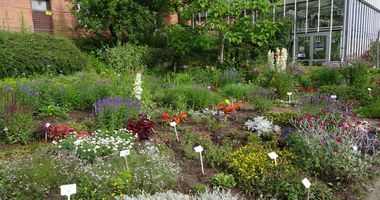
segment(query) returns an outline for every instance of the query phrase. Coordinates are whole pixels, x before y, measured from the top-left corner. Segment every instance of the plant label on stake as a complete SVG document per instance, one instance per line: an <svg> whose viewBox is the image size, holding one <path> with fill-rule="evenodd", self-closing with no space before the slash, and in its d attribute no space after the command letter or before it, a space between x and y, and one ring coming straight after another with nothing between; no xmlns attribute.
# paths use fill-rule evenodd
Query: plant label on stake
<svg viewBox="0 0 380 200"><path fill-rule="evenodd" d="M82 140L77 140L74 142L75 148L75 157L77 153L78 146L81 144Z"/></svg>
<svg viewBox="0 0 380 200"><path fill-rule="evenodd" d="M268 155L273 161L274 159L275 165L276 167L277 165L277 160L276 159L278 158L278 154L274 153L276 152L270 152L272 153L268 153Z"/></svg>
<svg viewBox="0 0 380 200"><path fill-rule="evenodd" d="M288 96L288 100L290 104L291 100L292 92L288 92L287 94Z"/></svg>
<svg viewBox="0 0 380 200"><path fill-rule="evenodd" d="M128 169L127 155L128 157L130 154L130 150L122 150L124 151L120 151L120 157L124 157L127 169Z"/></svg>
<svg viewBox="0 0 380 200"><path fill-rule="evenodd" d="M368 88L369 95L371 95L371 93L372 89L370 88Z"/></svg>
<svg viewBox="0 0 380 200"><path fill-rule="evenodd" d="M335 100L337 99L337 95L331 95L331 98Z"/></svg>
<svg viewBox="0 0 380 200"><path fill-rule="evenodd" d="M68 198L68 200L70 200L70 196L74 194L76 194L76 190L77 190L76 184L70 184L68 185L64 185L60 186L61 192L61 196L67 196Z"/></svg>
<svg viewBox="0 0 380 200"><path fill-rule="evenodd" d="M204 169L202 157L202 153L204 150L202 146L196 146L198 147L194 147L194 150L198 153L200 154L200 160L201 164L202 174L206 174L204 173Z"/></svg>
<svg viewBox="0 0 380 200"><path fill-rule="evenodd" d="M306 178L305 177L302 181L302 182L304 186L307 190L307 200L311 199L310 198L310 190L311 182Z"/></svg>
<svg viewBox="0 0 380 200"><path fill-rule="evenodd" d="M46 123L45 126L45 143L47 143L47 136L48 128L52 125L50 123Z"/></svg>
<svg viewBox="0 0 380 200"><path fill-rule="evenodd" d="M168 123L170 124L170 126L174 127L175 132L176 136L177 143L178 141L179 143L179 139L177 129L176 130L177 123L173 121L173 122Z"/></svg>

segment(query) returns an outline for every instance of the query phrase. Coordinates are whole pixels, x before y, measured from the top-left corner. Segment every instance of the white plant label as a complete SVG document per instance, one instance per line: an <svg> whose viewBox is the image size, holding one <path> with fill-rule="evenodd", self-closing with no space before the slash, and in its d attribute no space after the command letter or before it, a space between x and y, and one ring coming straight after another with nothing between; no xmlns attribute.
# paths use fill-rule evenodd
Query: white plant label
<svg viewBox="0 0 380 200"><path fill-rule="evenodd" d="M52 125L50 123L46 123L45 126L47 128L48 128Z"/></svg>
<svg viewBox="0 0 380 200"><path fill-rule="evenodd" d="M124 151L120 151L120 157L126 157L130 155L130 150L122 150Z"/></svg>
<svg viewBox="0 0 380 200"><path fill-rule="evenodd" d="M203 150L204 152L204 150L202 146L196 146L198 147L194 147L194 149L197 153L201 153Z"/></svg>
<svg viewBox="0 0 380 200"><path fill-rule="evenodd" d="M202 153L204 150L202 146L196 146L198 147L194 147L194 149L196 152L200 154L200 160L201 164L202 174L205 174L204 169L202 155Z"/></svg>
<svg viewBox="0 0 380 200"><path fill-rule="evenodd" d="M306 178L305 177L302 181L302 182L306 189L309 189L311 185L311 182Z"/></svg>
<svg viewBox="0 0 380 200"><path fill-rule="evenodd" d="M337 99L337 95L331 95L332 100L333 99Z"/></svg>
<svg viewBox="0 0 380 200"><path fill-rule="evenodd" d="M177 123L173 121L174 122L170 122L169 125L173 127L176 127L177 125Z"/></svg>
<svg viewBox="0 0 380 200"><path fill-rule="evenodd" d="M272 153L268 153L268 155L271 159L275 161L275 166L277 166L277 162L278 154L274 153L276 152L270 152Z"/></svg>
<svg viewBox="0 0 380 200"><path fill-rule="evenodd" d="M64 185L60 186L61 192L61 196L67 196L68 198L69 200L70 198L70 196L74 194L76 194L76 190L77 190L76 184L70 184L68 185Z"/></svg>
<svg viewBox="0 0 380 200"><path fill-rule="evenodd" d="M373 90L370 88L368 88L368 91L371 92Z"/></svg>
<svg viewBox="0 0 380 200"><path fill-rule="evenodd" d="M120 157L124 157L127 169L129 168L128 165L127 156L131 155L130 154L130 150L122 150L124 151L120 151Z"/></svg>
<svg viewBox="0 0 380 200"><path fill-rule="evenodd" d="M358 149L359 148L355 145L352 146L352 147L354 151L357 151Z"/></svg>
<svg viewBox="0 0 380 200"><path fill-rule="evenodd" d="M292 95L292 92L288 92L287 95L290 96Z"/></svg>

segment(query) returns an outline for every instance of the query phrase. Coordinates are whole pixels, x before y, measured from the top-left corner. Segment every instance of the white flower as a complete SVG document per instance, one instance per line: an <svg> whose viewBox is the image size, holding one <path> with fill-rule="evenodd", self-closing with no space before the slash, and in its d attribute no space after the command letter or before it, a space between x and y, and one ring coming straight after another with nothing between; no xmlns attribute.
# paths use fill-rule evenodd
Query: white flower
<svg viewBox="0 0 380 200"><path fill-rule="evenodd" d="M58 143L56 141L52 141L52 144L56 145Z"/></svg>
<svg viewBox="0 0 380 200"><path fill-rule="evenodd" d="M274 128L273 128L276 133L280 133L281 131L281 127L277 125L275 125Z"/></svg>
<svg viewBox="0 0 380 200"><path fill-rule="evenodd" d="M74 143L75 146L79 146L81 144L82 140L76 140Z"/></svg>
<svg viewBox="0 0 380 200"><path fill-rule="evenodd" d="M4 132L7 132L9 130L6 126L4 129Z"/></svg>
<svg viewBox="0 0 380 200"><path fill-rule="evenodd" d="M143 91L143 88L141 86L142 82L141 77L143 76L139 73L137 73L135 78L134 89L134 94L136 99L141 100L141 95Z"/></svg>

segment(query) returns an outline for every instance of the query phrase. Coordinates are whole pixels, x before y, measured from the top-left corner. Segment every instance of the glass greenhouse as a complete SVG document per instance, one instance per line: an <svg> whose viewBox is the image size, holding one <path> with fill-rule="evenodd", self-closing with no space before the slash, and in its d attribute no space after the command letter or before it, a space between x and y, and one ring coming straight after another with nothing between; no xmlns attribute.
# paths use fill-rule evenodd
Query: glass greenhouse
<svg viewBox="0 0 380 200"><path fill-rule="evenodd" d="M324 62L339 62L350 56L363 54L369 47L372 42L376 41L380 27L380 0L284 0L284 3L276 8L275 13L276 18L285 17L291 18L293 22L292 34L293 42L291 54L293 62L298 62L304 65L318 65Z"/></svg>

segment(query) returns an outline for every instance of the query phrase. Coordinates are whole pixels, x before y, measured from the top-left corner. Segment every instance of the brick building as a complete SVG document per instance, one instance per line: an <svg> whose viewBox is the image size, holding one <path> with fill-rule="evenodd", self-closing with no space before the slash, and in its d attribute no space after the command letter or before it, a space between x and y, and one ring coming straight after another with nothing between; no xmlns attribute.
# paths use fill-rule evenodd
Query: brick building
<svg viewBox="0 0 380 200"><path fill-rule="evenodd" d="M34 32L45 32L57 34L68 35L68 36L76 34L75 28L77 20L70 12L70 4L65 0L0 0L0 30L20 31L24 30Z"/></svg>

